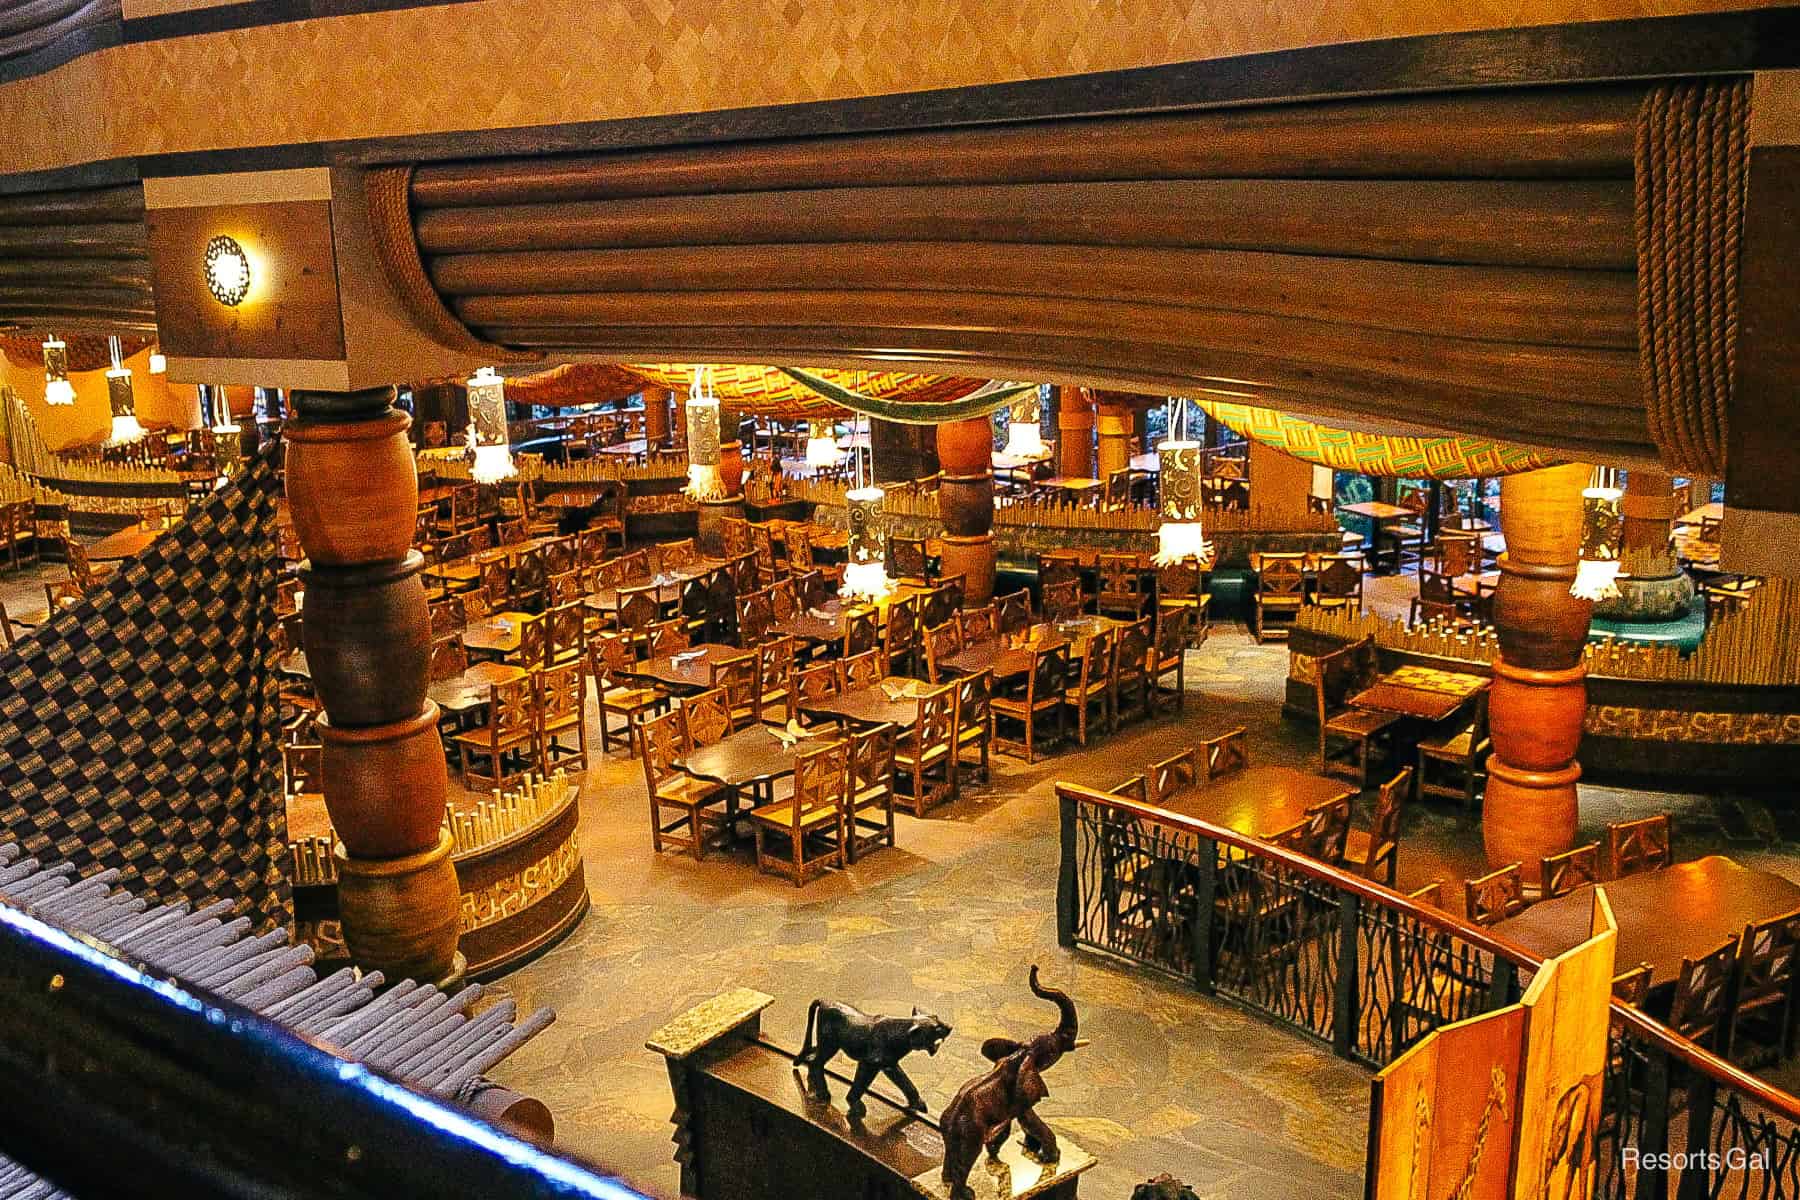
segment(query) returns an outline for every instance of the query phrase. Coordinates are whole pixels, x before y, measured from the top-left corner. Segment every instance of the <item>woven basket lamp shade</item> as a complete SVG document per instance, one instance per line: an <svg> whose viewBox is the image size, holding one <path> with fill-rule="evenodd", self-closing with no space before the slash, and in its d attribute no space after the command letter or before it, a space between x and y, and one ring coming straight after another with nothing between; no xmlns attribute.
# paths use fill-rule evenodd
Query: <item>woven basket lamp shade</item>
<svg viewBox="0 0 1800 1200"><path fill-rule="evenodd" d="M108 338L111 365L106 374L112 420L109 441L114 444L133 442L145 436L146 431L135 416L135 406L131 370L123 365L121 340L115 336Z"/></svg>
<svg viewBox="0 0 1800 1200"><path fill-rule="evenodd" d="M491 484L516 475L517 470L510 453L505 402L505 381L490 367L482 367L466 383L470 421L469 438L474 455L471 476L477 482Z"/></svg>
<svg viewBox="0 0 1800 1200"><path fill-rule="evenodd" d="M1570 594L1579 599L1598 601L1617 597L1620 593L1616 582L1620 569L1620 552L1623 528L1621 505L1622 490L1609 487L1587 487L1582 494L1582 528L1580 558L1576 577L1570 588Z"/></svg>
<svg viewBox="0 0 1800 1200"><path fill-rule="evenodd" d="M68 378L68 356L66 343L53 334L42 344L46 386L46 404L62 406L73 405L75 401L75 392Z"/></svg>
<svg viewBox="0 0 1800 1200"><path fill-rule="evenodd" d="M873 600L886 595L890 587L885 567L886 535L883 505L886 493L878 487L870 486L846 492L848 523L847 563L842 588L844 596L864 597Z"/></svg>
<svg viewBox="0 0 1800 1200"><path fill-rule="evenodd" d="M1016 457L1029 458L1040 456L1046 451L1041 435L1041 409L1036 391L1029 391L1014 402L1009 411L1008 439L1003 452Z"/></svg>
<svg viewBox="0 0 1800 1200"><path fill-rule="evenodd" d="M1158 530L1159 548L1153 560L1160 566L1189 558L1210 559L1212 551L1205 539L1202 521L1201 465L1200 446L1198 442L1165 440L1159 447L1161 525Z"/></svg>

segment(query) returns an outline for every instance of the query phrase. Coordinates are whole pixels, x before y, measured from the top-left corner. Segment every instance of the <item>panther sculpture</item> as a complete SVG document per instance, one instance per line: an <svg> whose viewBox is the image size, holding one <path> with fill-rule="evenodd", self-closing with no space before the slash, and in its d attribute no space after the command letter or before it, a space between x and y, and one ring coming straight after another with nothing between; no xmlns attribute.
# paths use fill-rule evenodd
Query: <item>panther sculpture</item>
<svg viewBox="0 0 1800 1200"><path fill-rule="evenodd" d="M910 1110L925 1111L925 1102L899 1064L907 1054L921 1049L934 1056L953 1029L936 1016L914 1008L911 1017L887 1017L866 1014L847 1004L815 1000L809 1008L805 1042L795 1061L795 1069L807 1068L809 1098L819 1103L831 1100L824 1068L840 1051L858 1064L847 1096L846 1113L855 1118L865 1114L863 1097L878 1074L884 1074L900 1088Z"/></svg>

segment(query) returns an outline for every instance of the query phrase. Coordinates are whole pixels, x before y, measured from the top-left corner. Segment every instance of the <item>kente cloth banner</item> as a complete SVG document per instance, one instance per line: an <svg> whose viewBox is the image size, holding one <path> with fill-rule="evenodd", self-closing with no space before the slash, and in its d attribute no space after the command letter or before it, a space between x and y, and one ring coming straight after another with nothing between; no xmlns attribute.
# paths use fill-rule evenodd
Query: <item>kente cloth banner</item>
<svg viewBox="0 0 1800 1200"><path fill-rule="evenodd" d="M1195 397L1193 401L1212 417L1247 438L1307 462L1366 475L1437 479L1459 479L1495 477L1557 464L1559 459L1507 443L1477 437L1384 435L1336 429L1265 408Z"/></svg>
<svg viewBox="0 0 1800 1200"><path fill-rule="evenodd" d="M905 372L728 364L711 366L710 386L723 405L745 415L758 415L784 419L828 419L841 416L849 409L888 419L905 419L923 422L951 419L951 405L988 385L986 380ZM631 364L626 367L650 385L687 392L692 384L693 364ZM902 418L889 415L907 410L920 415ZM857 408L851 401L869 406Z"/></svg>
<svg viewBox="0 0 1800 1200"><path fill-rule="evenodd" d="M153 902L205 905L225 899L261 932L292 925L291 889L282 867L286 844L275 659L277 620L274 552L278 482L268 459L259 455L235 482L212 494L138 556L0 655L0 840L14 840L42 862L71 862L80 872L117 867L120 885Z"/></svg>

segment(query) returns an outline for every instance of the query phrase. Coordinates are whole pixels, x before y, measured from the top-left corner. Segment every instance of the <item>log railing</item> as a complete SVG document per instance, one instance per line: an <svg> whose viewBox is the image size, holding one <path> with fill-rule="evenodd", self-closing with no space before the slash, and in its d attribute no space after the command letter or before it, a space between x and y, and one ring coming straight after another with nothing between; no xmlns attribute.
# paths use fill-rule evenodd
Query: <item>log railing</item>
<svg viewBox="0 0 1800 1200"><path fill-rule="evenodd" d="M1433 1028L1511 1003L1542 959L1514 942L1362 878L1217 825L1072 783L1058 782L1062 850L1056 902L1059 942L1107 952L1190 982L1203 993L1227 998L1326 1044L1342 1057L1380 1068ZM1668 1030L1634 1007L1615 1001L1602 1121L1595 1156L1598 1195L1614 1200L1699 1200L1704 1197L1800 1198L1800 1100Z"/></svg>

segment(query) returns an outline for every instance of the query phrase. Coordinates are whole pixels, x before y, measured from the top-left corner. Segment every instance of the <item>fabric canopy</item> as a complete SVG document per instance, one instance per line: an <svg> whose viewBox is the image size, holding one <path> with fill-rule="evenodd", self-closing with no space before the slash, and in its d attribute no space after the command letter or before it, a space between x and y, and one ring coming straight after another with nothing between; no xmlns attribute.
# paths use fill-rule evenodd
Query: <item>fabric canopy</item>
<svg viewBox="0 0 1800 1200"><path fill-rule="evenodd" d="M1558 463L1557 458L1485 438L1454 436L1414 437L1340 430L1261 407L1195 398L1195 403L1211 416L1245 437L1308 462L1367 475L1438 479L1485 478L1530 470Z"/></svg>

